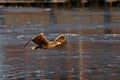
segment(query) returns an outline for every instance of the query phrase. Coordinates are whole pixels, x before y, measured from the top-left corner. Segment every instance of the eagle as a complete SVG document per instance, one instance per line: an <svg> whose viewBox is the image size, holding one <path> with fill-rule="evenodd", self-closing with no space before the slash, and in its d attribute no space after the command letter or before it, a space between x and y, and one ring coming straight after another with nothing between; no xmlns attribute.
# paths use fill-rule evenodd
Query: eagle
<svg viewBox="0 0 120 80"><path fill-rule="evenodd" d="M32 41L36 44L37 44L37 46L33 46L32 49L33 50L46 49L50 49L54 47L60 48L64 48L66 44L66 40L67 40L64 34L62 34L57 37L52 41L48 40L45 36L44 33L41 33L37 35L28 41L25 45L23 49Z"/></svg>

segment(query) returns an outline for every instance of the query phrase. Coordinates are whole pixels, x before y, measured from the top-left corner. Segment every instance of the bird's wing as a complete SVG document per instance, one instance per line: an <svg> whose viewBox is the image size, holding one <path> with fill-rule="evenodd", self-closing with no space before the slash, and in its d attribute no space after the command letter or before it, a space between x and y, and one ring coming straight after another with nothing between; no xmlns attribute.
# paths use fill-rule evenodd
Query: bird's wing
<svg viewBox="0 0 120 80"><path fill-rule="evenodd" d="M60 48L64 48L66 44L67 40L65 36L63 34L59 35L57 38L56 36L55 42L58 42L62 44L58 44L57 47Z"/></svg>
<svg viewBox="0 0 120 80"><path fill-rule="evenodd" d="M39 34L32 39L33 42L39 45L46 45L50 42L49 41L45 36L43 33L41 33Z"/></svg>
<svg viewBox="0 0 120 80"><path fill-rule="evenodd" d="M55 41L62 43L66 42L66 37L62 34L60 35L57 37L56 37Z"/></svg>
<svg viewBox="0 0 120 80"><path fill-rule="evenodd" d="M37 44L40 45L47 45L49 41L47 39L44 35L45 34L41 33L39 34L28 41L25 45L23 49L32 41Z"/></svg>

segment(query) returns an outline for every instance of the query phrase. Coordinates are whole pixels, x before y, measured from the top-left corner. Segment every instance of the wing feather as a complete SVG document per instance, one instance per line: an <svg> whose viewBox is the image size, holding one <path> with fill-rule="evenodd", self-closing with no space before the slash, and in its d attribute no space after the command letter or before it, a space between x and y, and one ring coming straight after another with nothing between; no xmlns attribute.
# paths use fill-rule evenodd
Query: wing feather
<svg viewBox="0 0 120 80"><path fill-rule="evenodd" d="M41 33L39 34L32 39L33 42L39 45L47 45L49 41L44 35L45 34Z"/></svg>
<svg viewBox="0 0 120 80"><path fill-rule="evenodd" d="M56 37L55 41L63 43L66 42L66 37L62 34L60 35L57 37Z"/></svg>
<svg viewBox="0 0 120 80"><path fill-rule="evenodd" d="M45 34L41 33L31 39L24 45L23 49L32 41L38 45L40 46L47 45L49 41L47 39L44 35Z"/></svg>
<svg viewBox="0 0 120 80"><path fill-rule="evenodd" d="M58 36L55 40L55 42L59 42L62 43L56 46L59 48L63 48L61 49L65 48L67 41L65 40L67 40L65 36L62 34Z"/></svg>

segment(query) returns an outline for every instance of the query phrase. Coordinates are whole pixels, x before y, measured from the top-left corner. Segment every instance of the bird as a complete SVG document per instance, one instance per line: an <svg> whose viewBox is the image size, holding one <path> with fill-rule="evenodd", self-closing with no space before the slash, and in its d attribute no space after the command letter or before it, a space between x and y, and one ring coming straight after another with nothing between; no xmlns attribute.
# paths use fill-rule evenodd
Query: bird
<svg viewBox="0 0 120 80"><path fill-rule="evenodd" d="M67 40L64 34L62 34L57 37L52 41L49 40L45 37L44 33L40 33L31 39L25 44L23 50L32 40L36 45L37 43L37 46L33 46L32 49L33 50L47 49L50 49L54 47L60 48L64 48L66 44L66 40Z"/></svg>

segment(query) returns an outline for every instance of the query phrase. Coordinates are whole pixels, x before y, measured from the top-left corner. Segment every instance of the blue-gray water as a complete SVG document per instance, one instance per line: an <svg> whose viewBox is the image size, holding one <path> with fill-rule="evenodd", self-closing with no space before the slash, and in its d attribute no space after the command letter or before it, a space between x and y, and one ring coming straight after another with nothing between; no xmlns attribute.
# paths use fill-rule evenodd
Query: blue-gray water
<svg viewBox="0 0 120 80"><path fill-rule="evenodd" d="M51 12L51 9L28 8L4 8L0 14L1 14L0 27L0 80L120 80L120 33L120 27L119 29L120 21L120 13L119 9L115 8L109 9L82 9L66 10L62 9ZM52 39L61 34L64 34L67 38L67 45L65 49L58 49L54 48L49 50L44 50L32 51L31 48L35 44L31 42L23 51L24 44L34 36L40 33L40 32L44 32L47 38L51 40Z"/></svg>

